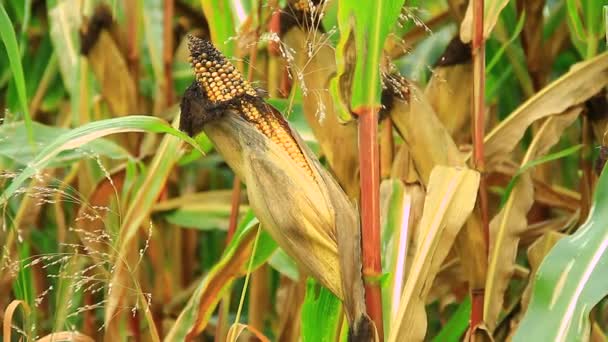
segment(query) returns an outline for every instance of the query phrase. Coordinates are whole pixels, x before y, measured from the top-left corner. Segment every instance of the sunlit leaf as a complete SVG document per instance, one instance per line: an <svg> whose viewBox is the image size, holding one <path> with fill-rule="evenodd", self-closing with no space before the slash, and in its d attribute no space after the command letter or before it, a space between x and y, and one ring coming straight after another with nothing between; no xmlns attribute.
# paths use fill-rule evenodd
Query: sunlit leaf
<svg viewBox="0 0 608 342"><path fill-rule="evenodd" d="M561 239L549 253L542 263L535 278L532 298L527 311L514 336L513 341L547 340L558 341L569 341L583 339L590 334L589 311L608 294L608 284L605 280L605 271L608 266L608 230L605 225L608 220L608 173L605 168L598 182L591 211L586 222L571 236Z"/></svg>

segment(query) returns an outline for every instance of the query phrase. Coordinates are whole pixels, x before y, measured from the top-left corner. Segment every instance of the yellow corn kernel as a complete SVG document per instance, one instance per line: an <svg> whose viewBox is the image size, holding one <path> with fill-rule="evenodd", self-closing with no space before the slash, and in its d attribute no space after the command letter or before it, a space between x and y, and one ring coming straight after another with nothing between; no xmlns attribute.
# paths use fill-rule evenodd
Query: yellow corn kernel
<svg viewBox="0 0 608 342"><path fill-rule="evenodd" d="M257 97L257 93L249 83L243 79L239 72L210 42L191 36L189 38L190 62L195 73L196 78L210 101L214 103L223 103L244 96L245 94ZM254 123L258 130L285 151L295 163L306 171L313 178L313 173L302 151L289 131L273 112L263 113L252 103L243 97L240 101L239 113L247 120ZM302 2L307 4L306 0Z"/></svg>

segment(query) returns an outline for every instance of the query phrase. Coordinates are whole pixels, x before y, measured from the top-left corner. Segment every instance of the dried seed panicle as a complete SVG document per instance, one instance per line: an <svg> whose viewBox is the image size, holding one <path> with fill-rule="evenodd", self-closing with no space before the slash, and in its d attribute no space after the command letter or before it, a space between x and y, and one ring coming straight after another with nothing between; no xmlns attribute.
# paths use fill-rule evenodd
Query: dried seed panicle
<svg viewBox="0 0 608 342"><path fill-rule="evenodd" d="M195 72L197 81L201 84L210 101L217 103L230 100L245 94L252 96L257 96L255 89L247 82L242 77L240 73L209 41L192 36L189 36L188 46L190 51L190 55L189 60Z"/></svg>
<svg viewBox="0 0 608 342"><path fill-rule="evenodd" d="M305 157L290 131L282 115L261 100L253 87L246 81L242 77L238 70L208 41L190 35L188 45L190 52L190 62L195 72L197 80L210 102L214 104L226 104L236 110L248 121L253 123L259 131L288 153L292 160L312 177L313 173Z"/></svg>

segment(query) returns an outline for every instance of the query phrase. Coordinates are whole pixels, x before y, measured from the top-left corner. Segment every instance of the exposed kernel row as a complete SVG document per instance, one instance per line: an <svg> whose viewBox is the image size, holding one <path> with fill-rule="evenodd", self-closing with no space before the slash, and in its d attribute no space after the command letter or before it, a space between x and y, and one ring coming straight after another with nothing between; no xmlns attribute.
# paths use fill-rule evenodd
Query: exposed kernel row
<svg viewBox="0 0 608 342"><path fill-rule="evenodd" d="M191 36L189 46L191 54L189 62L194 70L196 78L211 102L219 103L239 98L244 95L257 96L253 87L243 79L239 72L211 43ZM255 123L257 129L276 144L284 149L295 163L306 171L312 177L313 173L303 154L292 135L273 113L263 113L252 103L242 99L236 103L240 103L240 113L249 121Z"/></svg>

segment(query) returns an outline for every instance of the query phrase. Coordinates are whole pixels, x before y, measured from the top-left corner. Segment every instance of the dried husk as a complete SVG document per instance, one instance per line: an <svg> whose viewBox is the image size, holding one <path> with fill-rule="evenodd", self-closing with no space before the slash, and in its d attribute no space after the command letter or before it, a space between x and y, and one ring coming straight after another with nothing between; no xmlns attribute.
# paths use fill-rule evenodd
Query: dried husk
<svg viewBox="0 0 608 342"><path fill-rule="evenodd" d="M295 259L304 272L314 277L343 301L349 322L356 325L362 317L366 322L363 285L361 275L360 232L357 212L338 184L320 164L295 131L291 131L313 172L313 178L295 163L285 151L260 132L249 122L240 117L239 113L227 109L222 118L206 123L202 128L235 173L246 183L250 205L262 225L288 255Z"/></svg>

